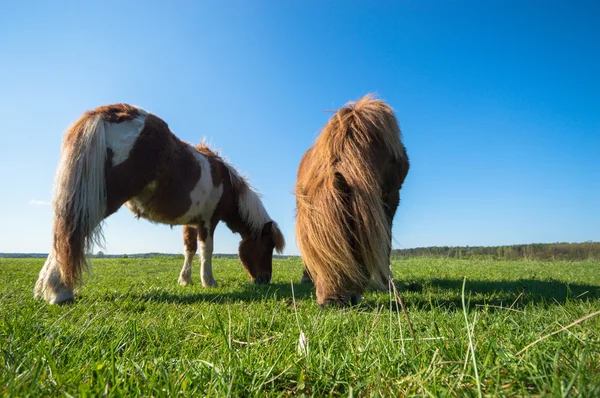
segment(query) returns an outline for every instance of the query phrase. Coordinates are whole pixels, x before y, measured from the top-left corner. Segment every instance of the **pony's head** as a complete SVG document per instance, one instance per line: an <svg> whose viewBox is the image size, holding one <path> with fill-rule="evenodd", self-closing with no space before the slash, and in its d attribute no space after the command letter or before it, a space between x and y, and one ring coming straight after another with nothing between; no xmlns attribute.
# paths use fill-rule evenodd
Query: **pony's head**
<svg viewBox="0 0 600 398"><path fill-rule="evenodd" d="M260 233L247 236L242 239L239 246L239 257L243 266L249 274L253 282L257 284L268 284L272 276L272 266L273 248L281 254L285 246L284 238L275 222L269 221L263 225Z"/></svg>

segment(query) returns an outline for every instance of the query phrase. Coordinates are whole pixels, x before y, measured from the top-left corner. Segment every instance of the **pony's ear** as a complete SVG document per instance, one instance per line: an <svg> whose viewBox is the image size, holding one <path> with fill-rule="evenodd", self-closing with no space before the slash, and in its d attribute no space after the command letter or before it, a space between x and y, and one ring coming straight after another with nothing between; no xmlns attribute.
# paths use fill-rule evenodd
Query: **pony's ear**
<svg viewBox="0 0 600 398"><path fill-rule="evenodd" d="M261 234L262 237L268 237L272 240L275 250L280 254L282 253L285 247L285 241L283 236L276 222L272 221L268 221L270 222L265 223L262 229Z"/></svg>
<svg viewBox="0 0 600 398"><path fill-rule="evenodd" d="M265 223L262 229L261 234L264 238L265 237L270 235L272 231L273 221L268 221L270 222Z"/></svg>
<svg viewBox="0 0 600 398"><path fill-rule="evenodd" d="M277 224L278 223L272 222L271 232L271 236L273 240L274 246L277 252L277 253L282 254L283 251L285 247L285 240Z"/></svg>

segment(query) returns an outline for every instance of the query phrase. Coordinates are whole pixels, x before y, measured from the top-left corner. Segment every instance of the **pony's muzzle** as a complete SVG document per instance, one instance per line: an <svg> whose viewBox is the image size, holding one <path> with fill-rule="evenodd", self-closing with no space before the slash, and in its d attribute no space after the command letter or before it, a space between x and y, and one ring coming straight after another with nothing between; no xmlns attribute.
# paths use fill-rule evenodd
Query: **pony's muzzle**
<svg viewBox="0 0 600 398"><path fill-rule="evenodd" d="M271 275L269 274L267 275L262 275L258 276L254 279L254 283L257 284L265 285L270 283L271 277Z"/></svg>
<svg viewBox="0 0 600 398"><path fill-rule="evenodd" d="M359 303L361 299L361 295L357 293L352 293L347 296L345 295L340 296L334 295L329 296L322 300L318 299L317 302L321 308L329 308L327 307L336 308L346 308L355 306Z"/></svg>

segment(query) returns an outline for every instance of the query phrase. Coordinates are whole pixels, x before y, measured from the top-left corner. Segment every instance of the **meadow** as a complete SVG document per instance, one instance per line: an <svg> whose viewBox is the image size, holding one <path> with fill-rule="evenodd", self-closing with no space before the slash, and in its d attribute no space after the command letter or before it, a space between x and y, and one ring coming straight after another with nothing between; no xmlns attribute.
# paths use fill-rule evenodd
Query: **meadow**
<svg viewBox="0 0 600 398"><path fill-rule="evenodd" d="M31 292L44 259L0 259L0 396L291 396L377 396L600 396L600 270L600 263L593 261L565 262L499 261L489 259L393 258L392 266L413 330L392 294L369 291L359 306L348 309L320 309L316 303L312 286L298 284L302 269L299 258L275 259L273 280L270 286L252 286L237 259L216 258L212 264L219 287L206 289L199 282L199 263L194 263L194 286L180 287L176 281L184 257L156 257L143 259L95 259L74 303L56 307L33 299Z"/></svg>

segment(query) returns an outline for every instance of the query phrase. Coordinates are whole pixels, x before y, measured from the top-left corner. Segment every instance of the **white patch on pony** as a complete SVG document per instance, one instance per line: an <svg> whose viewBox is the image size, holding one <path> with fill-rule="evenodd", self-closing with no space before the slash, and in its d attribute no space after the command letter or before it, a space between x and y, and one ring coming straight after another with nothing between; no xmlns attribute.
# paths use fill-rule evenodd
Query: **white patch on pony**
<svg viewBox="0 0 600 398"><path fill-rule="evenodd" d="M181 271L178 282L182 286L193 284L192 277L192 267L193 259L196 251L187 250L185 247L184 256L184 264Z"/></svg>
<svg viewBox="0 0 600 398"><path fill-rule="evenodd" d="M236 179L240 180L247 188L243 192L238 199L238 210L243 221L247 222L254 233L259 233L266 222L272 221L272 220L265 209L258 192L248 183L246 179L242 177L234 167L227 163L225 163L229 171L231 180Z"/></svg>
<svg viewBox="0 0 600 398"><path fill-rule="evenodd" d="M210 162L203 154L193 148L193 153L201 168L201 177L193 189L190 193L191 206L185 214L176 220L176 224L186 224L195 220L210 220L219 202L223 192L223 187L221 183L219 186L213 186Z"/></svg>
<svg viewBox="0 0 600 398"><path fill-rule="evenodd" d="M248 186L248 188L239 198L238 205L240 213L242 219L246 221L254 232L260 232L264 224L272 220L268 214L257 192L252 187Z"/></svg>
<svg viewBox="0 0 600 398"><path fill-rule="evenodd" d="M159 215L156 215L148 211L145 205L148 201L150 201L156 189L157 185L157 181L154 180L149 183L142 191L138 196L132 198L124 204L126 207L135 214L152 221L165 223L168 221Z"/></svg>
<svg viewBox="0 0 600 398"><path fill-rule="evenodd" d="M211 236L207 236L206 240L200 242L201 248L201 273L202 283L204 287L212 287L217 286L217 282L214 278L212 271L212 263L213 243L213 239ZM205 227L209 232L210 228L209 223L205 223Z"/></svg>
<svg viewBox="0 0 600 398"><path fill-rule="evenodd" d="M73 289L64 285L61 280L59 268L53 253L50 253L46 261L39 274L39 276L34 289L34 297L46 300L50 304L59 304L74 299Z"/></svg>
<svg viewBox="0 0 600 398"><path fill-rule="evenodd" d="M112 166L115 166L125 161L129 156L130 152L134 145L140 133L144 128L146 117L149 113L138 107L139 116L133 119L119 123L114 123L104 122L107 148L111 149L113 153L112 162Z"/></svg>
<svg viewBox="0 0 600 398"><path fill-rule="evenodd" d="M190 193L190 197L191 205L185 214L175 219L170 219L160 214L152 212L152 208L148 208L147 205L152 199L154 193L157 187L157 182L153 181L147 185L139 195L130 199L125 205L135 214L152 221L160 223L175 225L193 225L197 224L198 220L210 220L218 204L223 192L223 188L222 184L217 187L213 187L210 163L206 157L197 150L193 149L193 153L201 168L201 174L200 178Z"/></svg>

